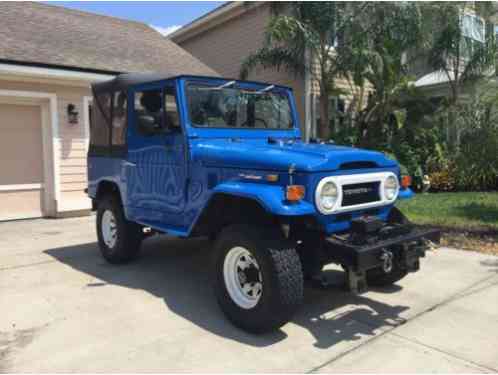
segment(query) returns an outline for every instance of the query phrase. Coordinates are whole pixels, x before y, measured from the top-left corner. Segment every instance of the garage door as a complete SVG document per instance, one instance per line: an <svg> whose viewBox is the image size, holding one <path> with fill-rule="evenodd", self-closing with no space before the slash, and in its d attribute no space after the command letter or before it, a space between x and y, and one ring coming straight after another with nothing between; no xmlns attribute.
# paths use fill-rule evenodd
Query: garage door
<svg viewBox="0 0 498 375"><path fill-rule="evenodd" d="M42 215L43 180L43 162L41 116L41 110L39 106L23 105L0 104L0 220L7 220L25 218L38 217Z"/></svg>

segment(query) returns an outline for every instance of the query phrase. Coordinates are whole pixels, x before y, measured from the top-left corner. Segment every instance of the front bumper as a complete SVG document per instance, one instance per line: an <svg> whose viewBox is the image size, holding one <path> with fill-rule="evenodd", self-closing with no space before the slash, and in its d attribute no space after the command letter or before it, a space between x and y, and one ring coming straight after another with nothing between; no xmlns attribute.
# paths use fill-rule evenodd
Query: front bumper
<svg viewBox="0 0 498 375"><path fill-rule="evenodd" d="M425 251L429 249L432 243L440 243L440 231L435 229L429 229L419 228L410 224L398 224L394 225L387 225L374 233L350 233L344 236L336 236L326 237L325 246L326 253L332 262L341 264L354 272L360 273L370 269L385 266L385 253L390 253L393 257L392 261L409 272L413 272L419 270L419 258L425 257Z"/></svg>

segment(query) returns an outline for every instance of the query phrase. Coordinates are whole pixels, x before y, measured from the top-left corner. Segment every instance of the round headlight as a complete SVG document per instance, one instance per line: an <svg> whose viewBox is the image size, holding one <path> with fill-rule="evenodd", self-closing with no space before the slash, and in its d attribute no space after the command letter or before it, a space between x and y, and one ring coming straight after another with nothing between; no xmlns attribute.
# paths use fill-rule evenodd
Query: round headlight
<svg viewBox="0 0 498 375"><path fill-rule="evenodd" d="M384 183L384 195L387 200L392 200L397 196L399 188L398 179L394 176L391 176L387 177Z"/></svg>
<svg viewBox="0 0 498 375"><path fill-rule="evenodd" d="M336 184L332 182L328 182L324 184L320 193L320 203L322 207L326 210L332 210L334 207L336 203L338 196L338 190Z"/></svg>

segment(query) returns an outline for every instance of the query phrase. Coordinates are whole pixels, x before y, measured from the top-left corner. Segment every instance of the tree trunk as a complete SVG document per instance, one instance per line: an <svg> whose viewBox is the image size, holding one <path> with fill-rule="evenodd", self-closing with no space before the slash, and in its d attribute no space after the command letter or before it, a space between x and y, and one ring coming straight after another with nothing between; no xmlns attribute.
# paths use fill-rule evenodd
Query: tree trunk
<svg viewBox="0 0 498 375"><path fill-rule="evenodd" d="M329 104L328 95L326 94L320 96L320 115L319 134L319 138L326 141L330 139L331 135L329 120Z"/></svg>
<svg viewBox="0 0 498 375"><path fill-rule="evenodd" d="M459 131L457 117L457 109L459 94L459 87L458 76L456 76L454 84L451 87L451 96L448 111L448 115L449 137L448 141L451 151L455 151L458 149L460 140L459 139Z"/></svg>

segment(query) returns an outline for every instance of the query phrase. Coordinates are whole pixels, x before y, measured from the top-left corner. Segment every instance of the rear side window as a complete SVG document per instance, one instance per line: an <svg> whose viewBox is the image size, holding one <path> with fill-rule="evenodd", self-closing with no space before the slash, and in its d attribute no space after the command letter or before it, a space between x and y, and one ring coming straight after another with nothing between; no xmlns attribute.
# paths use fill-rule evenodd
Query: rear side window
<svg viewBox="0 0 498 375"><path fill-rule="evenodd" d="M127 94L123 91L116 91L118 92L94 94L94 105L92 106L90 128L90 145L89 154L96 156L110 156L119 157L126 153L127 110Z"/></svg>
<svg viewBox="0 0 498 375"><path fill-rule="evenodd" d="M124 146L126 142L127 116L127 100L126 93L122 92L115 92L113 98L112 123L112 146Z"/></svg>
<svg viewBox="0 0 498 375"><path fill-rule="evenodd" d="M95 96L95 104L92 109L92 115L90 127L90 146L96 147L102 150L103 147L108 147L110 138L111 105L111 95L108 93L103 93Z"/></svg>

